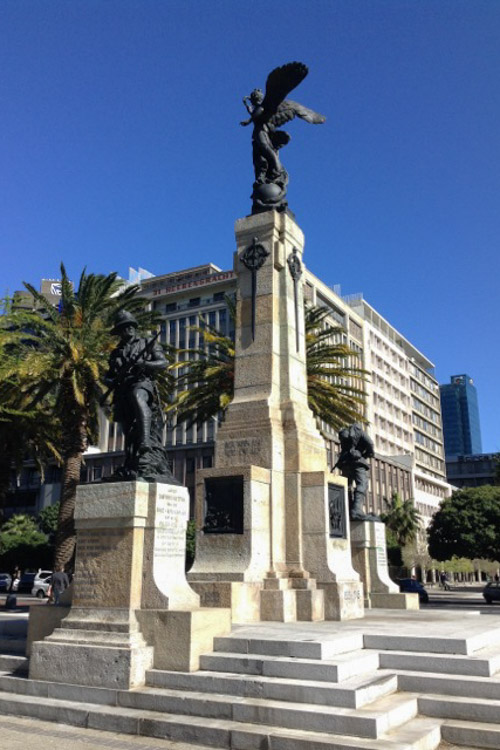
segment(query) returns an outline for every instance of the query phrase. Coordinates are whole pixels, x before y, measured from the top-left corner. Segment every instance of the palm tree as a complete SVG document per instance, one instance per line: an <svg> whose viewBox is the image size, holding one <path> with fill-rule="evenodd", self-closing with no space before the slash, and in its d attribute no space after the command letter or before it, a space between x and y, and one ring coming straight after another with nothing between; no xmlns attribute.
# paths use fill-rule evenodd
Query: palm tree
<svg viewBox="0 0 500 750"><path fill-rule="evenodd" d="M381 518L387 527L399 547L402 548L408 544L416 541L421 522L421 517L414 504L412 499L402 500L398 493L394 492L390 502L386 500L388 507L388 512L381 514Z"/></svg>
<svg viewBox="0 0 500 750"><path fill-rule="evenodd" d="M367 373L361 368L349 363L358 359L357 353L339 340L345 332L342 326L332 327L326 320L331 311L324 307L310 307L305 309L306 364L309 406L317 418L336 431L353 422L366 422L363 412L364 399L363 383Z"/></svg>
<svg viewBox="0 0 500 750"><path fill-rule="evenodd" d="M82 272L76 292L61 264L61 301L57 309L29 284L24 283L34 300L34 309L30 311L12 311L2 327L3 342L10 352L9 361L0 368L1 383L14 382L13 403L28 413L36 409L52 407L60 425L60 451L62 462L62 477L61 498L56 539L55 565L66 565L72 558L75 544L74 523L73 519L77 485L79 481L84 451L97 437L100 399L104 390L103 379L108 367L108 356L116 341L110 334L112 320L119 309L127 309L136 314L141 325L150 328L155 318L154 314L144 312L145 301L137 296L138 287L123 287L123 283L114 272L106 276Z"/></svg>
<svg viewBox="0 0 500 750"><path fill-rule="evenodd" d="M60 463L61 457L57 447L60 433L58 420L49 404L39 404L30 411L22 408L22 399L16 374L19 352L12 342L11 317L12 309L11 300L3 299L0 303L0 514L10 487L12 470L20 472L24 462L28 458L34 461L43 478L44 468L50 460ZM5 372L11 372L10 377L5 377Z"/></svg>
<svg viewBox="0 0 500 750"><path fill-rule="evenodd" d="M234 391L234 371L235 349L233 340L206 323L199 327L192 327L191 330L197 331L204 342L203 348L182 350L177 354L188 359L175 362L174 367L180 371L177 381L177 387L181 389L170 408L176 413L178 423L186 421L188 427L195 423L199 425L224 411L232 400ZM230 317L235 321L235 305L233 299L227 296L226 301Z"/></svg>
<svg viewBox="0 0 500 750"><path fill-rule="evenodd" d="M355 421L365 421L362 411L364 400L363 391L361 387L365 374L364 370L347 364L348 359L356 357L356 353L343 343L333 343L345 330L341 327L332 327L324 322L329 313L328 308L311 308L305 311L306 359L309 405L316 417L336 430ZM179 393L170 408L177 413L177 421L200 424L224 412L234 395L234 367L235 349L233 340L206 324L196 328L204 338L204 348L193 350L184 350L180 353L190 359L176 362L175 367L182 370L178 378ZM230 315L235 320L235 306L233 300L226 297Z"/></svg>

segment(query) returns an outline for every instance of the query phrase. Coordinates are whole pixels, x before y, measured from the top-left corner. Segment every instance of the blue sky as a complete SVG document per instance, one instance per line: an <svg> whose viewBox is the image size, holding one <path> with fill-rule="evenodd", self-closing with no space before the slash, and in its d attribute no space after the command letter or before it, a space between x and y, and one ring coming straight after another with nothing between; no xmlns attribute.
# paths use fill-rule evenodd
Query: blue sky
<svg viewBox="0 0 500 750"><path fill-rule="evenodd" d="M252 181L250 130L237 124L246 116L241 99L255 87L264 87L268 72L291 59L306 62L311 73L291 97L327 116L327 123L315 128L299 120L286 127L293 138L281 155L290 175L289 204L306 236L305 263L328 284L341 284L343 293L362 291L369 302L435 363L439 382L464 372L473 377L478 390L484 451L500 450L500 359L498 306L500 229L500 0L288 0L282 3L232 0L2 0L0 7L0 250L2 261L1 293L16 290L24 279L37 285L42 277L57 277L61 259L74 279L86 264L89 271L127 273L128 266L140 266L159 274L211 261L226 269L232 265L235 220L250 213Z"/></svg>

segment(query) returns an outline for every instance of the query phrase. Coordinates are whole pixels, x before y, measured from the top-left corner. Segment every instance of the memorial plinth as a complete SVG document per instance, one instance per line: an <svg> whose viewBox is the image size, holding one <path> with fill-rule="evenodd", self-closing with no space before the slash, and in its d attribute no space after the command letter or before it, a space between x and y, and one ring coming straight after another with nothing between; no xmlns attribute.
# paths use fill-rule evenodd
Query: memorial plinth
<svg viewBox="0 0 500 750"><path fill-rule="evenodd" d="M363 583L365 607L372 608L419 609L418 595L412 594L400 593L398 586L389 578L386 545L385 525L381 522L371 521L356 521L351 524L351 536L352 558L354 568L358 572Z"/></svg>
<svg viewBox="0 0 500 750"><path fill-rule="evenodd" d="M188 577L204 605L223 603L232 607L234 621L268 620L289 621L298 619L317 620L327 617L361 617L360 609L326 605L324 600L338 595L337 571L332 571L326 588L319 589L304 557L304 521L308 512L304 499L304 478L311 473L322 476L322 502L325 515L329 506L326 477L327 463L325 445L307 401L302 256L304 245L303 233L289 214L270 211L236 221L236 248L234 267L237 278L237 316L235 346L235 381L234 396L217 437L214 468L199 472L197 488L197 523L199 530L195 563ZM213 480L224 479L232 481L232 504L214 492ZM361 592L359 578L350 564L345 568L344 583ZM323 544L324 568L344 561L330 554ZM241 506L242 524L237 527L228 507ZM346 541L346 559L351 554Z"/></svg>
<svg viewBox="0 0 500 750"><path fill-rule="evenodd" d="M51 635L31 645L30 677L84 685L127 688L145 684L145 671L153 666L166 669L197 669L199 652L207 650L207 638L229 632L230 626L229 611L208 611L203 639L198 638L203 611L199 606L199 597L190 587L185 576L185 536L188 517L189 499L187 488L169 484L148 483L139 481L80 486L77 491L75 518L77 541L73 604L68 615ZM180 624L183 631L181 649L172 634Z"/></svg>

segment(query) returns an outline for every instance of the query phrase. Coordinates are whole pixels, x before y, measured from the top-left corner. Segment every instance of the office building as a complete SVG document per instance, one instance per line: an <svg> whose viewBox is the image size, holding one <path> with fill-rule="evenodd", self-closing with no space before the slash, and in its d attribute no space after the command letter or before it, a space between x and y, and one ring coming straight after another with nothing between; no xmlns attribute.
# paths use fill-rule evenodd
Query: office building
<svg viewBox="0 0 500 750"><path fill-rule="evenodd" d="M445 448L445 456L472 455L482 453L482 447L477 392L472 379L468 374L452 376L449 384L441 385L440 392Z"/></svg>
<svg viewBox="0 0 500 750"><path fill-rule="evenodd" d="M487 484L491 485L500 480L498 478L499 454L491 453L481 454L450 456L446 456L446 460L447 478L450 484L457 488L468 487L475 487Z"/></svg>

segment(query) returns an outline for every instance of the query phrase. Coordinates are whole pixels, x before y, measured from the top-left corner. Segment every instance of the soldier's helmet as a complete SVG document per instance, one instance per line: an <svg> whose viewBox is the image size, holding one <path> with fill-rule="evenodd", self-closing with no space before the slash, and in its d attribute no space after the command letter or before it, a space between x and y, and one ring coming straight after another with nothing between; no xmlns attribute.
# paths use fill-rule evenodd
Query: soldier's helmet
<svg viewBox="0 0 500 750"><path fill-rule="evenodd" d="M121 331L124 327L132 325L136 328L138 327L138 323L136 319L133 314L128 311L124 310L120 310L116 315L115 319L114 326L111 331L111 335L119 335Z"/></svg>

